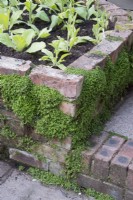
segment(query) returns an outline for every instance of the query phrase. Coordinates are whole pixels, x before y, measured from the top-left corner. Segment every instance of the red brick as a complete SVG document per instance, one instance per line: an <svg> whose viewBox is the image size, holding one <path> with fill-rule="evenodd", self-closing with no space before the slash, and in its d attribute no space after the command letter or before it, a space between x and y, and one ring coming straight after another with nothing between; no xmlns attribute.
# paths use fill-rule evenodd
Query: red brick
<svg viewBox="0 0 133 200"><path fill-rule="evenodd" d="M82 172L86 174L89 174L90 170L89 170L91 165L92 159L94 155L98 150L107 138L108 138L109 134L105 132L102 132L101 135L97 136L92 136L90 139L91 144L93 145L86 150L82 152L82 156L83 170Z"/></svg>
<svg viewBox="0 0 133 200"><path fill-rule="evenodd" d="M62 102L60 105L60 110L64 113L71 116L72 117L74 117L76 114L76 105L74 103L66 102Z"/></svg>
<svg viewBox="0 0 133 200"><path fill-rule="evenodd" d="M125 186L127 174L127 170L130 163L132 159L129 157L125 156L122 154L117 154L112 161L110 167L110 172L109 177L111 182L121 187Z"/></svg>
<svg viewBox="0 0 133 200"><path fill-rule="evenodd" d="M9 57L1 56L0 59L0 74L15 74L22 75L22 76L29 72L32 66L32 65L31 61L27 61L19 59Z"/></svg>
<svg viewBox="0 0 133 200"><path fill-rule="evenodd" d="M128 172L126 184L127 188L133 192L133 163L131 163L128 168Z"/></svg>
<svg viewBox="0 0 133 200"><path fill-rule="evenodd" d="M123 198L123 192L124 192L122 188L119 187L109 183L100 181L101 180L98 180L86 175L81 174L79 175L78 176L77 181L79 185L85 188L92 188L99 192L107 194L111 196L116 200L122 200Z"/></svg>
<svg viewBox="0 0 133 200"><path fill-rule="evenodd" d="M110 161L112 160L113 156L116 151L117 150L115 150L103 145L101 149L95 154L93 163L92 168L92 173L94 177L102 180L107 180L109 172Z"/></svg>
<svg viewBox="0 0 133 200"><path fill-rule="evenodd" d="M83 76L77 75L66 74L66 73L62 71L57 69L53 69L49 67L43 66L39 66L32 70L32 71L30 75L32 82L38 85L45 85L49 87L53 88L57 90L63 95L66 97L75 99L78 97L79 97L82 87L83 81Z"/></svg>
<svg viewBox="0 0 133 200"><path fill-rule="evenodd" d="M129 158L133 159L133 140L128 140L122 147L122 148L119 153L121 155L129 157Z"/></svg>

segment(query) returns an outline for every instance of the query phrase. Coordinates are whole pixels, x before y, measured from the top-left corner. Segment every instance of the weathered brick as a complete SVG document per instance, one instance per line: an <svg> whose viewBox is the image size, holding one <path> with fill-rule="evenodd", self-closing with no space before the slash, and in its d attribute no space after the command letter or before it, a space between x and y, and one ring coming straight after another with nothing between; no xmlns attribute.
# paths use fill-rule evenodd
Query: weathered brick
<svg viewBox="0 0 133 200"><path fill-rule="evenodd" d="M113 16L117 16L115 17L122 16L128 16L127 10L126 12L125 10L118 8L120 9L117 9L113 10L113 9L108 11L108 13L109 13Z"/></svg>
<svg viewBox="0 0 133 200"><path fill-rule="evenodd" d="M20 136L25 134L25 129L23 125L21 123L20 119L12 112L5 109L0 109L0 113L4 116L5 116L5 120L6 118L5 122L7 126L9 126L12 131L18 135L20 135Z"/></svg>
<svg viewBox="0 0 133 200"><path fill-rule="evenodd" d="M72 146L72 137L68 137L62 140L60 140L56 138L49 140L47 143L52 146L53 145L55 145L62 148L67 150L67 151L71 150Z"/></svg>
<svg viewBox="0 0 133 200"><path fill-rule="evenodd" d="M69 152L65 149L61 148L60 147L56 145L52 145L50 146L47 144L41 144L35 149L35 153L36 152L44 156L44 158L50 159L51 160L56 163L57 162L65 163L65 159L68 153Z"/></svg>
<svg viewBox="0 0 133 200"><path fill-rule="evenodd" d="M120 148L122 144L123 144L125 140L122 138L116 136L112 136L112 137L108 139L99 151L95 154L93 163L92 168L92 172L94 177L97 178L104 180L106 180L108 178L110 162L114 155Z"/></svg>
<svg viewBox="0 0 133 200"><path fill-rule="evenodd" d="M58 162L52 162L52 160L49 164L49 171L54 174L57 175L64 176L64 170L65 168L63 164Z"/></svg>
<svg viewBox="0 0 133 200"><path fill-rule="evenodd" d="M33 155L24 151L18 150L19 149L10 148L9 151L10 159L11 159L24 164L26 165L35 167L43 169L46 171L48 171L49 161L48 159L44 161L41 161L39 160Z"/></svg>
<svg viewBox="0 0 133 200"><path fill-rule="evenodd" d="M89 174L90 170L89 170L91 165L92 159L94 155L105 141L108 137L109 136L108 133L104 132L103 132L98 136L92 136L90 139L91 144L93 145L86 150L82 152L82 156L83 170L82 172L86 174Z"/></svg>
<svg viewBox="0 0 133 200"><path fill-rule="evenodd" d="M112 137L108 139L104 145L105 146L108 148L110 148L110 149L115 151L116 152L117 152L125 141L126 140L122 138L117 136L112 136Z"/></svg>
<svg viewBox="0 0 133 200"><path fill-rule="evenodd" d="M71 116L72 117L74 117L76 113L76 105L74 103L66 102L62 102L60 105L60 110L64 113Z"/></svg>
<svg viewBox="0 0 133 200"><path fill-rule="evenodd" d="M126 183L127 188L133 192L133 163L131 163L128 168L128 173Z"/></svg>
<svg viewBox="0 0 133 200"><path fill-rule="evenodd" d="M26 74L28 72L29 72L32 67L32 65L31 61L27 61L19 59L9 57L1 56L0 59L0 74L15 74L22 75L22 76Z"/></svg>
<svg viewBox="0 0 133 200"><path fill-rule="evenodd" d="M114 14L118 8L119 10L120 8L114 4L110 3L111 4L103 4L102 8L106 10L107 12L111 11L109 12L114 11Z"/></svg>
<svg viewBox="0 0 133 200"><path fill-rule="evenodd" d="M101 149L95 154L94 159L92 166L92 172L94 177L102 180L107 180L109 172L109 168L111 159L113 158L114 154L117 151L115 150L103 145Z"/></svg>
<svg viewBox="0 0 133 200"><path fill-rule="evenodd" d="M115 62L117 60L119 52L120 52L124 44L123 41L111 41L104 39L104 40L94 47L88 54L88 55L92 52L102 52L103 55L110 56L112 61ZM87 56L87 52L85 55Z"/></svg>
<svg viewBox="0 0 133 200"><path fill-rule="evenodd" d="M113 36L111 37L116 37L116 40L118 37L118 41L120 37L120 41L122 39L127 48L130 50L131 47L133 42L133 32L130 30L129 30L121 31L123 30L119 31L121 30L117 31L114 30L110 32L108 34L108 31L106 35Z"/></svg>
<svg viewBox="0 0 133 200"><path fill-rule="evenodd" d="M128 16L117 16L117 22L126 22L126 23L130 21Z"/></svg>
<svg viewBox="0 0 133 200"><path fill-rule="evenodd" d="M110 167L110 172L109 177L111 182L121 187L125 186L127 174L127 169L132 159L130 157L119 154L117 154L112 161Z"/></svg>
<svg viewBox="0 0 133 200"><path fill-rule="evenodd" d="M133 200L133 192L132 192L128 190L126 190L125 193L125 200Z"/></svg>
<svg viewBox="0 0 133 200"><path fill-rule="evenodd" d="M99 5L110 5L111 3L105 0L99 0Z"/></svg>
<svg viewBox="0 0 133 200"><path fill-rule="evenodd" d="M106 182L101 182L103 181L98 180L86 175L81 174L79 175L78 176L77 181L80 186L87 188L92 188L99 192L101 192L109 195L113 197L114 197L115 200L122 200L123 198L123 189L117 186L110 184Z"/></svg>
<svg viewBox="0 0 133 200"><path fill-rule="evenodd" d="M32 70L31 75L30 73L30 77L32 81L32 82L38 85L45 85L49 87L53 88L57 90L63 95L66 97L75 99L78 97L79 97L82 87L83 81L83 76L77 75L67 74L60 70L56 69L52 69L52 68L41 65Z"/></svg>
<svg viewBox="0 0 133 200"><path fill-rule="evenodd" d="M102 56L96 55L93 51L92 53L90 52L86 54L84 54L84 55L80 57L72 63L71 62L70 67L85 69L86 70L90 70L96 67L97 66L101 66L105 64L106 57L104 55Z"/></svg>
<svg viewBox="0 0 133 200"><path fill-rule="evenodd" d="M119 153L121 155L126 156L132 159L133 159L133 140L128 140L122 147Z"/></svg>

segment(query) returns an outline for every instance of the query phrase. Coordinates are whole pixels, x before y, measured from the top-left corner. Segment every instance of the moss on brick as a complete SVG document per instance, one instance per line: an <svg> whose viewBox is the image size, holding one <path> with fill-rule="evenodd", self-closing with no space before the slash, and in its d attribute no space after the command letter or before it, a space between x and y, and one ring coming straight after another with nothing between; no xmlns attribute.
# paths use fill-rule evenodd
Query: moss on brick
<svg viewBox="0 0 133 200"><path fill-rule="evenodd" d="M21 77L17 75L0 75L0 85L1 95L6 106L10 109L19 117L23 124L27 124L30 125L36 129L37 133L49 138L58 137L56 138L62 139L69 135L73 136L73 144L77 146L78 145L85 142L87 137L95 133L101 129L103 123L109 115L110 111L114 105L120 98L127 86L131 83L131 79L133 72L131 63L132 57L128 55L127 51L123 50L120 54L115 64L113 64L109 58L104 70L98 67L90 71L86 71L81 69L68 68L67 73L77 74L84 75L85 79L84 80L83 89L81 95L75 103L77 104L78 110L76 117L74 118L66 115L59 110L59 106L63 99L62 95L58 92L53 89L43 86L37 86L32 83L28 76ZM97 110L99 106L102 106L101 113L97 116Z"/></svg>

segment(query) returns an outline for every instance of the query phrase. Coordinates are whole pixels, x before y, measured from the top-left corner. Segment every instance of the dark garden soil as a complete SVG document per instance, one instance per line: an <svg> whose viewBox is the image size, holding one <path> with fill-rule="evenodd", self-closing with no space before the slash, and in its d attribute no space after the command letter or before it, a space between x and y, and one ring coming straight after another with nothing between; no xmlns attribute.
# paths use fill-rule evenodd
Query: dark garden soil
<svg viewBox="0 0 133 200"><path fill-rule="evenodd" d="M49 64L45 62L47 61L39 61L39 57L40 59L44 54L40 53L42 52L36 52L38 53L31 54L24 52L17 52L11 48L9 48L2 44L0 44L0 56L5 55L3 56L13 57L19 59L30 60L35 64ZM94 45L94 44L90 42L86 42L79 45L74 46L71 51L71 55L67 57L66 56L66 60L63 64L67 66L79 57L91 49ZM62 26L58 26L57 28L52 31L50 36L49 37L45 39L41 39L40 41L44 41L47 45L47 49L52 51L53 48L49 45L49 43L58 38L56 37L58 36L62 37L66 39L66 33L68 33L64 30L62 30ZM80 27L79 36L89 36L93 37L92 28L94 24L94 21L87 21L83 22L79 25L78 23L78 27ZM36 27L40 30L49 25L42 21L40 21L39 20L35 22ZM15 27L14 28L14 29L21 28L21 27L26 28L31 28L25 25L24 26L20 25ZM109 29L109 30L113 29L113 26L110 22Z"/></svg>

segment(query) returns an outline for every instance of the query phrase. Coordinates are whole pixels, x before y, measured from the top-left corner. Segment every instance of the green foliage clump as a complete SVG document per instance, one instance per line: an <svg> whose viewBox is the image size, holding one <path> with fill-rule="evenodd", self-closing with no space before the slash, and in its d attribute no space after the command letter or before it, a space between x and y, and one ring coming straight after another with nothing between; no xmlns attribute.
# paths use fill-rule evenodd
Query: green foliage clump
<svg viewBox="0 0 133 200"><path fill-rule="evenodd" d="M87 196L89 196L93 197L97 200L114 200L114 198L108 195L106 195L102 193L100 193L96 191L93 189L88 189L84 190L84 191Z"/></svg>
<svg viewBox="0 0 133 200"><path fill-rule="evenodd" d="M106 83L106 78L104 72L99 68L94 69L96 70L87 71L80 69L69 68L67 71L68 73L79 74L84 76L84 80L83 89L81 94L77 102L78 109L76 121L76 134L73 136L75 141L74 142L81 140L86 138L86 135L89 135L89 127L91 122L94 117L94 113L96 112L96 106L98 103L99 98L103 95L105 89Z"/></svg>
<svg viewBox="0 0 133 200"><path fill-rule="evenodd" d="M73 190L76 192L79 192L80 190L80 189L77 184L71 181L70 181L64 177L60 176L61 177L51 174L50 172L46 172L43 170L38 169L34 168L33 169L32 167L28 169L28 173L34 177L36 179L40 180L42 183L50 185L55 185L60 186L68 190L72 189Z"/></svg>
<svg viewBox="0 0 133 200"><path fill-rule="evenodd" d="M13 111L20 119L24 124L31 124L33 120L36 115L36 100L33 95L32 92L33 88L33 84L31 82L28 77L21 77L17 75L1 75L0 78L0 85L2 97L5 104L8 108L13 110Z"/></svg>
<svg viewBox="0 0 133 200"><path fill-rule="evenodd" d="M9 127L8 126L4 126L0 131L0 136L2 136L6 138L7 139L15 139L17 137L15 133L11 131Z"/></svg>
<svg viewBox="0 0 133 200"><path fill-rule="evenodd" d="M75 118L66 115L59 110L59 106L63 99L62 95L53 89L43 86L35 86L27 76L21 77L17 75L0 75L0 83L1 95L6 105L9 109L12 109L15 114L19 117L23 124L28 124L34 127L37 133L50 138L56 138L62 139L69 135L72 135L74 145L84 144L86 137L91 135L102 129L101 128L103 123L108 116L111 109L117 100L122 96L123 92L128 85L131 81L132 73L132 67L130 63L132 56L130 56L130 60L127 52L124 49L120 54L115 64L109 59L104 69L98 68L88 71L80 69L68 68L67 73L75 74L79 74L84 76L83 90L79 98L75 102L77 106L78 110ZM100 106L102 112L98 116L98 110Z"/></svg>
<svg viewBox="0 0 133 200"><path fill-rule="evenodd" d="M55 185L60 186L66 189L67 190L72 190L76 192L81 193L83 192L84 193L88 196L90 197L90 196L95 198L97 200L114 200L113 198L108 195L107 195L97 192L93 189L87 189L81 190L81 188L73 181L72 180L70 181L65 177L61 177L54 175L49 172L46 172L42 170L33 168L34 167L32 167L28 169L28 173L34 177L36 179L41 181L42 183L50 185Z"/></svg>
<svg viewBox="0 0 133 200"><path fill-rule="evenodd" d="M81 156L81 152L83 149L83 147L81 146L77 147L79 148L74 149L70 152L66 158L66 163L65 161L66 168L65 173L67 178L70 179L75 179L77 174L81 172L82 167Z"/></svg>
<svg viewBox="0 0 133 200"><path fill-rule="evenodd" d="M37 132L49 138L57 137L61 139L64 138L72 132L74 131L73 125L72 122L72 117L70 117L66 115L59 110L59 106L62 101L63 97L56 91L47 87L43 86L39 86L33 85L33 84L30 79L26 76L25 77L21 77L17 75L1 75L0 79L0 83L1 93L3 100L7 107L10 109L19 117L23 124L33 125Z"/></svg>

